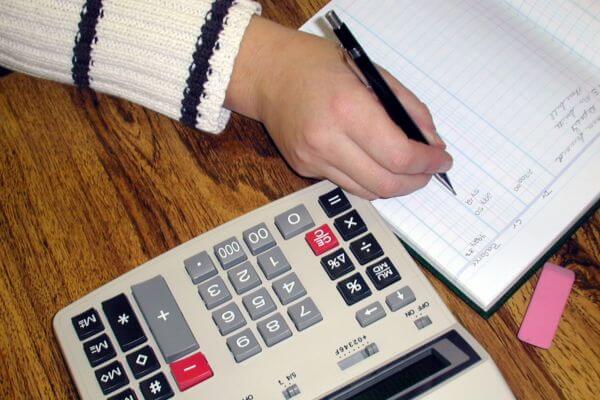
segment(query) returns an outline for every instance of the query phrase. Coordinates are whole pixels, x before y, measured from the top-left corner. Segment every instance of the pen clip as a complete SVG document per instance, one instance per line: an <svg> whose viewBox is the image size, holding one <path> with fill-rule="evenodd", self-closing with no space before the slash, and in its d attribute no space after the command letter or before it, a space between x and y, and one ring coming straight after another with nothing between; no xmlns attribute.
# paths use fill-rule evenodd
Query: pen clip
<svg viewBox="0 0 600 400"><path fill-rule="evenodd" d="M360 70L356 65L353 59L347 50L341 45L340 44L340 48L342 52L343 58L346 63L350 69L357 77L367 88L371 88L371 87L367 80L364 76Z"/></svg>

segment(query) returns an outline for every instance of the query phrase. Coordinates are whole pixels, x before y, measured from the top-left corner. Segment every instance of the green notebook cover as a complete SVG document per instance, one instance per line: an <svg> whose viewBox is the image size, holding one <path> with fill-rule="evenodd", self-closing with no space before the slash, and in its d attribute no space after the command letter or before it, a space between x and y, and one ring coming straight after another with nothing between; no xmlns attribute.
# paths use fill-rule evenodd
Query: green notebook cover
<svg viewBox="0 0 600 400"><path fill-rule="evenodd" d="M537 259L539 260L533 264L526 273L507 290L504 295L487 310L485 310L471 300L469 296L448 279L408 244L402 238L398 237L409 253L414 258L424 267L447 286L456 294L486 320L490 317L542 266L543 266L548 259L557 252L560 248L575 232L584 223L600 208L600 199L591 208L586 211L584 215L575 222L563 236L558 239L550 249Z"/></svg>

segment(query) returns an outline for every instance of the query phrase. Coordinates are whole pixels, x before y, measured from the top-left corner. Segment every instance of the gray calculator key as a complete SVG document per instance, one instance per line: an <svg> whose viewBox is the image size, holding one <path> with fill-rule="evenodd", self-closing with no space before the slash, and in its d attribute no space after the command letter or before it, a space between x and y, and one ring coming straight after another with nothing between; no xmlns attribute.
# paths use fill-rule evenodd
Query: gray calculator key
<svg viewBox="0 0 600 400"><path fill-rule="evenodd" d="M207 309L211 309L217 306L222 304L231 299L231 295L224 282L220 276L216 276L210 280L203 283L198 286L198 290L199 294L203 300Z"/></svg>
<svg viewBox="0 0 600 400"><path fill-rule="evenodd" d="M362 327L365 327L385 317L386 313L383 307L380 302L375 302L357 311L355 316L357 320Z"/></svg>
<svg viewBox="0 0 600 400"><path fill-rule="evenodd" d="M238 306L233 301L225 306L217 310L212 313L212 317L218 328L222 336L226 335L246 325L246 321L241 312Z"/></svg>
<svg viewBox="0 0 600 400"><path fill-rule="evenodd" d="M240 265L236 266L228 271L228 275L229 279L233 286L237 294L242 294L260 285L261 281L257 273L248 260Z"/></svg>
<svg viewBox="0 0 600 400"><path fill-rule="evenodd" d="M388 306L393 312L398 310L403 307L415 301L415 296L412 290L408 286L404 286L386 297L386 302Z"/></svg>
<svg viewBox="0 0 600 400"><path fill-rule="evenodd" d="M288 261L279 247L276 247L258 256L257 259L258 264L264 274L269 280L274 278L280 275L289 270L291 267Z"/></svg>
<svg viewBox="0 0 600 400"><path fill-rule="evenodd" d="M272 247L276 244L275 240L270 232L267 227L265 223L261 223L243 232L243 239L253 255L256 255Z"/></svg>
<svg viewBox="0 0 600 400"><path fill-rule="evenodd" d="M276 281L274 281L272 287L280 301L284 305L288 304L297 299L305 295L306 291L302 284L295 273L291 273L281 278Z"/></svg>
<svg viewBox="0 0 600 400"><path fill-rule="evenodd" d="M219 261L223 269L227 269L237 264L246 260L247 256L239 242L234 236L214 246L214 251L215 255Z"/></svg>
<svg viewBox="0 0 600 400"><path fill-rule="evenodd" d="M320 312L313 301L310 297L308 297L300 302L289 307L288 312L289 317L291 318L298 331L301 331L323 320L323 318Z"/></svg>
<svg viewBox="0 0 600 400"><path fill-rule="evenodd" d="M234 357L235 361L239 363L257 354L262 350L256 338L249 328L248 328L228 338L226 342Z"/></svg>
<svg viewBox="0 0 600 400"><path fill-rule="evenodd" d="M275 223L285 240L289 239L305 231L315 225L308 211L304 205L299 205L275 217Z"/></svg>
<svg viewBox="0 0 600 400"><path fill-rule="evenodd" d="M242 301L252 320L256 320L262 317L267 315L276 309L275 304L265 288L261 288L247 295L242 298Z"/></svg>
<svg viewBox="0 0 600 400"><path fill-rule="evenodd" d="M280 313L277 313L261 321L257 325L257 329L268 347L270 347L292 336L292 333L290 329Z"/></svg>
<svg viewBox="0 0 600 400"><path fill-rule="evenodd" d="M157 343L166 362L170 363L181 357L194 351L199 347L164 278L160 275L146 281L132 286L132 293Z"/></svg>
<svg viewBox="0 0 600 400"><path fill-rule="evenodd" d="M209 255L205 250L183 261L187 272L191 279L194 284L198 284L207 279L217 274L217 271Z"/></svg>

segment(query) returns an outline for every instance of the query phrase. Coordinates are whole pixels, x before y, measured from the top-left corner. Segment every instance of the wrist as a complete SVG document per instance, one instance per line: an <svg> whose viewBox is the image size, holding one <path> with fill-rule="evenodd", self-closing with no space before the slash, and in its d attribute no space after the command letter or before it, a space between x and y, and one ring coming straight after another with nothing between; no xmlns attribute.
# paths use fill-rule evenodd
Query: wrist
<svg viewBox="0 0 600 400"><path fill-rule="evenodd" d="M280 75L277 65L283 49L296 31L282 26L261 17L253 16L247 28L240 46L226 94L225 105L228 109L263 122L266 99L271 97L271 92Z"/></svg>

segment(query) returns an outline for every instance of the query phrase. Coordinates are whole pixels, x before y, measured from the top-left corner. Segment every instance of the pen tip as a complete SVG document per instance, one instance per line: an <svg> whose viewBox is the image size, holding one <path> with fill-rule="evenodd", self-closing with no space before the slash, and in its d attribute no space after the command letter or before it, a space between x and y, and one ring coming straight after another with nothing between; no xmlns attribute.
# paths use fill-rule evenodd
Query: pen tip
<svg viewBox="0 0 600 400"><path fill-rule="evenodd" d="M457 196L457 194L446 173L440 173L433 176L454 195Z"/></svg>

